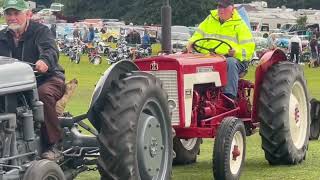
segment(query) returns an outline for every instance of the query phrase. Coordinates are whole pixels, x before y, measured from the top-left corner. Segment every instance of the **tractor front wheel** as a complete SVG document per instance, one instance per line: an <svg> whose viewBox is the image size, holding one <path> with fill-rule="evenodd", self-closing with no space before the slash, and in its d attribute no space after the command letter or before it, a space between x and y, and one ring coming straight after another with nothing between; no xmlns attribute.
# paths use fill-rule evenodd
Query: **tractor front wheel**
<svg viewBox="0 0 320 180"><path fill-rule="evenodd" d="M240 177L241 171L243 167L245 158L246 142L246 135L244 123L240 119L233 117L228 117L223 120L218 129L214 144L213 159L213 174L215 179L220 180L238 180Z"/></svg>
<svg viewBox="0 0 320 180"><path fill-rule="evenodd" d="M200 146L202 142L202 139L200 138L182 139L175 137L173 140L173 148L176 154L176 156L173 160L173 164L177 164L176 165L195 163L198 155L200 151Z"/></svg>
<svg viewBox="0 0 320 180"><path fill-rule="evenodd" d="M298 65L290 62L280 62L280 63L273 65L266 74L260 89L260 96L258 102L258 117L260 121L260 133L262 140L262 147L265 153L265 157L271 165L290 164L296 164L301 162L305 159L309 140L310 122L310 116L308 95L306 83L303 73L303 69Z"/></svg>
<svg viewBox="0 0 320 180"><path fill-rule="evenodd" d="M66 179L62 170L58 164L52 161L44 159L41 160L32 162L32 163L28 168L26 172L23 177L23 180L64 180Z"/></svg>
<svg viewBox="0 0 320 180"><path fill-rule="evenodd" d="M102 104L97 104L94 111L98 113L98 121L101 125L99 130L98 141L100 145L100 156L98 159L98 168L102 178L100 179L122 179L165 180L170 179L172 166L172 130L168 107L167 95L162 87L160 80L150 74L142 72L134 72L121 75L118 80L113 80L110 87L105 93L104 100L98 101Z"/></svg>

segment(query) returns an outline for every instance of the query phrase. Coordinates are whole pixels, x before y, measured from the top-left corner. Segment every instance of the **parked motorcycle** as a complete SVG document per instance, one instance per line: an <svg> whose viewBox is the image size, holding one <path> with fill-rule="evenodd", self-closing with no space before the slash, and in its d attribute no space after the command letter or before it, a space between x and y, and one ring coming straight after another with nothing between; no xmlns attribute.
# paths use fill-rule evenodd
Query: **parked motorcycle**
<svg viewBox="0 0 320 180"><path fill-rule="evenodd" d="M127 42L123 39L125 38L120 38L118 42L117 48L115 49L110 51L107 57L107 60L109 64L112 64L119 61L120 60L127 59L132 59L132 51L131 53L130 48L127 44Z"/></svg>
<svg viewBox="0 0 320 180"><path fill-rule="evenodd" d="M82 47L81 45L78 45L74 46L74 47L70 49L69 55L70 61L75 63L77 64L81 63L80 62L82 51Z"/></svg>
<svg viewBox="0 0 320 180"><path fill-rule="evenodd" d="M107 56L109 54L111 47L109 45L102 41L101 41L97 43L97 48L99 49L97 49L99 54L102 54Z"/></svg>
<svg viewBox="0 0 320 180"><path fill-rule="evenodd" d="M152 50L150 46L147 46L143 47L145 46L141 46L137 49L135 59L138 59L146 57L151 56L152 52Z"/></svg>
<svg viewBox="0 0 320 180"><path fill-rule="evenodd" d="M97 48L92 48L91 50L90 48L88 55L89 59L89 63L94 64L92 65L97 65L101 64L102 60L102 58L100 54L98 52Z"/></svg>
<svg viewBox="0 0 320 180"><path fill-rule="evenodd" d="M85 44L79 40L75 40L73 45L69 49L68 56L69 54L70 61L75 63L78 64L80 63L81 55L82 53L83 55L83 50L85 46Z"/></svg>

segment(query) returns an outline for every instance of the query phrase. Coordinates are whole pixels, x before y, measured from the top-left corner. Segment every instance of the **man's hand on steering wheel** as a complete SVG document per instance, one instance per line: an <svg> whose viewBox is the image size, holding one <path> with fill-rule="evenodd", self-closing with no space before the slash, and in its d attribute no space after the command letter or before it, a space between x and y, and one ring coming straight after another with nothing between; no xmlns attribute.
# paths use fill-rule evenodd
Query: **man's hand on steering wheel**
<svg viewBox="0 0 320 180"><path fill-rule="evenodd" d="M195 51L199 53L203 53L203 51L206 51L211 54L216 54L216 49L217 49L223 45L223 44L227 46L228 48L228 53L229 57L230 55L234 56L235 52L229 43L226 42L222 40L214 38L202 38L195 41L191 44L190 45L191 48L195 50ZM202 44L205 43L212 42L214 41L218 42L216 46L211 48L204 47Z"/></svg>
<svg viewBox="0 0 320 180"><path fill-rule="evenodd" d="M46 73L48 70L48 66L43 60L39 60L35 63L36 67L35 65L35 70L36 70L41 73Z"/></svg>
<svg viewBox="0 0 320 180"><path fill-rule="evenodd" d="M194 44L189 42L187 45L186 50L187 48L187 53L192 53L193 47L192 49L192 44Z"/></svg>

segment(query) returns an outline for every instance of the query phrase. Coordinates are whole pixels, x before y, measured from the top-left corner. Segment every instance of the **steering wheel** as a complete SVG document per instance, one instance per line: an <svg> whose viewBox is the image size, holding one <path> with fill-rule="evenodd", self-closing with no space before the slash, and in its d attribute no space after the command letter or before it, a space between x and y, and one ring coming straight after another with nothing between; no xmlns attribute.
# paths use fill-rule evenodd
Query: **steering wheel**
<svg viewBox="0 0 320 180"><path fill-rule="evenodd" d="M196 52L201 53L201 50L204 50L209 52L210 53L217 53L215 52L217 48L218 48L223 44L227 45L230 51L232 49L231 45L228 43L222 40L214 38L202 38L200 39L199 39L193 42L191 46L192 46L192 47ZM212 42L210 41L214 41L221 42L214 47L212 48L207 48L197 44L203 44L205 42Z"/></svg>

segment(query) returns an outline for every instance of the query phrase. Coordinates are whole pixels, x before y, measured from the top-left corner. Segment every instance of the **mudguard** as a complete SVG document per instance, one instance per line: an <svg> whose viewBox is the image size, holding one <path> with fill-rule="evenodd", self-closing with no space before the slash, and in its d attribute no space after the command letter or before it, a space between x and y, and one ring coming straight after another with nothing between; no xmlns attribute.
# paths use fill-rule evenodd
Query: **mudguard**
<svg viewBox="0 0 320 180"><path fill-rule="evenodd" d="M0 56L0 96L3 95L30 90L36 89L37 87L35 75L33 71L33 70L29 64L9 57L6 57Z"/></svg>
<svg viewBox="0 0 320 180"><path fill-rule="evenodd" d="M257 68L256 67L255 77L255 81L254 96L253 101L252 118L253 122L258 122L257 117L258 97L259 99L260 93L260 87L264 79L265 75L268 71L271 66L281 61L287 61L287 59L286 55L282 50L278 49L276 49L276 50L265 53L261 59L259 64Z"/></svg>
<svg viewBox="0 0 320 180"><path fill-rule="evenodd" d="M103 76L99 79L98 83L97 83L93 93L89 108L87 115L88 115L88 118L94 127L99 131L99 124L96 120L95 115L96 117L95 108L98 103L99 105L99 100L102 100L105 95L106 95L107 91L107 90L110 86L112 81L114 80L118 80L121 74L128 73L134 71L138 71L139 69L132 61L124 60L120 61L117 61L119 62L113 64L104 72Z"/></svg>

